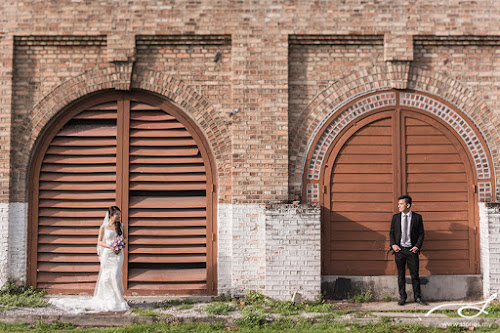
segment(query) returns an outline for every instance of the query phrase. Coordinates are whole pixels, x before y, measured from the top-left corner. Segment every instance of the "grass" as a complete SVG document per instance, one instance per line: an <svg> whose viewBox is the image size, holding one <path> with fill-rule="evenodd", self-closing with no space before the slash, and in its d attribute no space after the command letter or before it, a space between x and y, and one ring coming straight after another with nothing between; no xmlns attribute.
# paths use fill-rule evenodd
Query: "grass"
<svg viewBox="0 0 500 333"><path fill-rule="evenodd" d="M136 314L141 316L158 317L161 315L160 313L156 312L151 309L147 309L138 307L139 308L132 308L132 312Z"/></svg>
<svg viewBox="0 0 500 333"><path fill-rule="evenodd" d="M193 308L193 304L184 304L182 305L181 305L177 308L180 310L187 310Z"/></svg>
<svg viewBox="0 0 500 333"><path fill-rule="evenodd" d="M250 305L255 304L263 304L266 300L268 298L261 293L257 291L251 290L247 290L244 300L245 300L246 304Z"/></svg>
<svg viewBox="0 0 500 333"><path fill-rule="evenodd" d="M496 302L489 306L485 309L488 313L489 314L481 314L484 315L485 317L494 318L500 318L500 302ZM464 312L465 314L465 311Z"/></svg>
<svg viewBox="0 0 500 333"><path fill-rule="evenodd" d="M178 323L170 324L166 323L150 324L137 324L123 327L107 328L75 328L70 325L64 323L44 324L28 325L22 324L8 324L0 323L0 331L7 333L32 332L63 332L86 333L158 333L162 332L166 333L199 332L203 333L236 331L242 333L298 332L313 333L334 332L341 333L345 332L356 333L364 332L377 333L385 333L389 332L402 333L455 333L468 331L467 329L458 325L452 325L446 328L426 327L422 325L404 325L387 322L376 323L363 325L359 324L341 323L326 321L319 323L313 323L309 320L303 319L296 321L286 318L267 323L265 320L253 320L241 324L229 326L223 322L207 323ZM489 326L476 327L474 331L483 333L497 332L500 330L500 326L496 325L487 325Z"/></svg>
<svg viewBox="0 0 500 333"><path fill-rule="evenodd" d="M44 307L48 306L48 301L43 298L46 292L42 291L38 291L31 287L27 289L23 287L19 287L11 282L7 282L0 290L0 304L3 310L7 310L12 309L18 307Z"/></svg>
<svg viewBox="0 0 500 333"><path fill-rule="evenodd" d="M391 296L387 295L386 296L385 295L383 299L381 299L385 302L389 302L393 300L392 299Z"/></svg>
<svg viewBox="0 0 500 333"><path fill-rule="evenodd" d="M176 299L163 301L159 306L161 308L165 308L163 309L170 308L176 306L181 306L190 305L192 308L192 306L195 302L194 300L187 298L183 299Z"/></svg>
<svg viewBox="0 0 500 333"><path fill-rule="evenodd" d="M266 302L269 308L269 312L274 313L278 313L282 315L282 316L286 316L295 315L302 311L303 307L303 304L295 304L290 301L284 301L278 300L270 299Z"/></svg>
<svg viewBox="0 0 500 333"><path fill-rule="evenodd" d="M211 303L204 306L203 308L208 314L213 315L226 315L230 312L235 310L235 306L234 308L231 304L218 302L216 303Z"/></svg>
<svg viewBox="0 0 500 333"><path fill-rule="evenodd" d="M253 306L254 308L258 308L264 313L268 313L279 314L283 317L295 316L301 313L313 313L328 314L341 315L351 313L351 310L338 310L335 305L330 303L327 303L323 297L319 297L316 301L306 301L302 303L294 303L291 301L278 300L267 297L256 291L248 291L245 297L239 304L239 309L244 310L245 306Z"/></svg>
<svg viewBox="0 0 500 333"><path fill-rule="evenodd" d="M254 305L250 305L245 307L241 312L242 318L237 320L238 326L247 327L253 327L263 325L266 319L266 315L263 311L262 308Z"/></svg>
<svg viewBox="0 0 500 333"><path fill-rule="evenodd" d="M368 291L361 292L357 294L349 295L349 300L354 302L357 303L362 303L371 302L369 301L373 300L373 296L372 292L368 290Z"/></svg>
<svg viewBox="0 0 500 333"><path fill-rule="evenodd" d="M497 302L485 308L485 311L489 314L483 313L478 317L483 318L500 318L500 303ZM405 310L382 310L376 312L390 312L411 313L420 313L425 314L430 310L416 309L407 309ZM456 318L461 316L458 313L458 309L454 310L448 309L444 309L435 311L431 313L439 313L447 315L449 317ZM468 316L473 316L477 314L477 310L468 309L464 309L462 312L463 315Z"/></svg>

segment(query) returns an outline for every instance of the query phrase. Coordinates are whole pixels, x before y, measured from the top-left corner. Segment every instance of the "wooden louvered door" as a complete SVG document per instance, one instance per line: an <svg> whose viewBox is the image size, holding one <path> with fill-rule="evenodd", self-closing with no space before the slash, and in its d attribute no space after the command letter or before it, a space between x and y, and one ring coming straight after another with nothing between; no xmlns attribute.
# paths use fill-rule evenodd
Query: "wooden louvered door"
<svg viewBox="0 0 500 333"><path fill-rule="evenodd" d="M214 214L213 204L215 195L211 161L206 143L192 123L176 106L162 99L139 93L104 95L83 104L55 123L43 139L34 161L33 176L35 183L30 209L30 244L29 283L53 293L93 292L99 268L96 246L98 231L107 207L117 204L122 210L122 221L129 237L128 248L125 252L124 283L127 294L215 294L215 239L213 230Z"/></svg>
<svg viewBox="0 0 500 333"><path fill-rule="evenodd" d="M154 106L136 102L132 100L130 106L130 123L129 230L130 234L129 257L129 292L149 291L153 293L207 293L207 178L204 160L196 141L186 127L174 116Z"/></svg>
<svg viewBox="0 0 500 333"><path fill-rule="evenodd" d="M31 269L31 277L36 276L36 287L45 289L49 292L92 292L99 269L99 261L96 255L96 238L107 207L115 204L116 191L117 102L113 101L88 108L72 118L57 132L45 153L39 172L39 201L36 209L38 221L38 239L36 272Z"/></svg>
<svg viewBox="0 0 500 333"><path fill-rule="evenodd" d="M385 261L386 240L389 229L387 222L391 220L394 204L395 182L394 143L395 114L391 112L382 112L361 121L343 136L343 140L338 143L330 156L332 160L327 163L331 167L327 168L325 180L329 185L331 195L324 205L323 223L324 233L323 272L328 275L381 275L390 272L390 263Z"/></svg>
<svg viewBox="0 0 500 333"><path fill-rule="evenodd" d="M393 256L386 254L389 244L389 230L392 215L397 212L397 198L407 192L414 200L412 210L423 215L425 230L425 239L420 258L420 274L469 274L479 272L478 261L473 171L467 153L460 142L450 129L433 117L412 110L395 110L379 112L366 117L350 128L333 146L324 170L324 181L326 193L323 197L323 275L384 275L397 273Z"/></svg>
<svg viewBox="0 0 500 333"><path fill-rule="evenodd" d="M473 183L471 167L464 149L452 133L439 122L420 113L404 110L402 124L403 145L407 148L404 156L406 168L403 168L403 186L415 201L414 209L423 215L425 226L425 242L420 260L421 264L421 271L425 274L467 274L477 272L479 259L476 252L476 235L474 231L475 212L473 202Z"/></svg>

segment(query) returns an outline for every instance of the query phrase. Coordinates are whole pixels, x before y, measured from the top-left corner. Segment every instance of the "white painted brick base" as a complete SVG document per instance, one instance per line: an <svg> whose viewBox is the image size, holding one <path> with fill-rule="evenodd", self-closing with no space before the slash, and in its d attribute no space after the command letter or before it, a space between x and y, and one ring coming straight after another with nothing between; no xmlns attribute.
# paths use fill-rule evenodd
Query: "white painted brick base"
<svg viewBox="0 0 500 333"><path fill-rule="evenodd" d="M487 297L495 293L500 293L500 203L486 203L484 208L480 209L480 214L484 214L485 209L487 216L487 227L486 229L486 222L482 217L480 227L488 232L486 236L482 230L480 234L481 239L480 243L482 264L483 264L482 270L484 283L485 297ZM485 252L483 256L483 251Z"/></svg>
<svg viewBox="0 0 500 333"><path fill-rule="evenodd" d="M9 204L0 204L0 284L3 285L8 279L8 271L9 249Z"/></svg>
<svg viewBox="0 0 500 333"><path fill-rule="evenodd" d="M266 263L265 242L265 223L264 206L256 204L235 204L232 208L233 223L232 230L233 234L232 241L232 294L236 296L244 295L247 290L265 291L265 267Z"/></svg>
<svg viewBox="0 0 500 333"><path fill-rule="evenodd" d="M481 273L483 276L483 294L485 298L489 296L490 290L490 265L489 242L489 216L485 203L479 203L479 216L480 248L480 261Z"/></svg>
<svg viewBox="0 0 500 333"><path fill-rule="evenodd" d="M242 296L249 290L259 291L273 298L289 299L292 292L299 291L307 298L312 299L320 294L321 281L320 268L320 208L306 206L276 205L269 207L257 204L225 204L219 206L218 228L219 232L218 245L218 259L219 293L224 294L228 293L234 296Z"/></svg>
<svg viewBox="0 0 500 333"><path fill-rule="evenodd" d="M217 237L218 250L217 248L218 258L217 262L218 266L218 290L219 294L232 294L232 264L233 242L232 238L233 233L232 226L232 205L228 204L218 204L218 211L217 225L218 231Z"/></svg>
<svg viewBox="0 0 500 333"><path fill-rule="evenodd" d="M9 280L14 282L19 285L26 285L27 251L27 209L28 205L25 203L12 203L8 204L0 204L0 285L4 285Z"/></svg>
<svg viewBox="0 0 500 333"><path fill-rule="evenodd" d="M320 294L321 275L320 270L320 209L304 205L298 207L287 205L239 204L219 204L218 209L218 289L220 294L230 294L234 296L242 296L248 290L257 290L273 298L288 299L293 292L299 291L306 297L311 299ZM3 285L9 279L21 284L26 284L27 246L27 203L0 204L0 284ZM500 203L479 204L480 226L480 249L481 271L483 278L483 291L485 297L500 291Z"/></svg>
<svg viewBox="0 0 500 333"><path fill-rule="evenodd" d="M298 291L306 298L312 300L320 294L321 284L321 258L320 239L321 235L320 208L304 206L281 205L266 209L266 287L265 294L271 297L284 300L290 299L294 292Z"/></svg>
<svg viewBox="0 0 500 333"><path fill-rule="evenodd" d="M28 214L28 203L11 203L9 211L9 278L17 284L24 285L27 280L26 272L27 266L27 236Z"/></svg>

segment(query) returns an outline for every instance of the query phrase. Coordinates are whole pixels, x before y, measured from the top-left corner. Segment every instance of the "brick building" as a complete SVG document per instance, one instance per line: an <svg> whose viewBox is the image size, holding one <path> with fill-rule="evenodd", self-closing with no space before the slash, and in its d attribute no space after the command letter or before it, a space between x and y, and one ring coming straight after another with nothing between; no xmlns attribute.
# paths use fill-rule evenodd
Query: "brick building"
<svg viewBox="0 0 500 333"><path fill-rule="evenodd" d="M380 298L396 291L395 266L386 254L390 216L396 209L396 197L407 192L415 198L414 209L424 216L426 239L422 253L421 275L425 276L424 298L460 298L491 294L500 290L500 236L498 200L500 83L500 5L496 0L368 1L355 0L315 1L283 0L246 1L56 0L9 1L0 2L0 168L0 282L11 280L44 288L50 292L91 291L99 268L94 243L106 207L115 203L122 208L124 224L130 235L124 279L128 294L240 294L251 288L273 297L286 298L296 290L312 298L340 277L348 277L355 287L374 288Z"/></svg>

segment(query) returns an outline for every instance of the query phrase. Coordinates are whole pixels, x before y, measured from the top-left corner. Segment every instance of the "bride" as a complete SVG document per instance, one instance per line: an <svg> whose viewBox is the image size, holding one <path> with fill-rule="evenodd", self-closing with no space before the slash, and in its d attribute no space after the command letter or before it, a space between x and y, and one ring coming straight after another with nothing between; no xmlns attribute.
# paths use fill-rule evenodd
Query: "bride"
<svg viewBox="0 0 500 333"><path fill-rule="evenodd" d="M115 311L127 311L129 307L123 296L122 267L124 258L122 250L116 255L111 245L117 237L121 237L126 243L126 236L124 233L123 226L120 222L121 214L120 209L116 206L110 206L108 210L99 231L97 246L97 252L99 256L100 268L95 288L94 295L91 299L82 299L68 298L50 299L49 302L58 308L71 313L91 313Z"/></svg>

